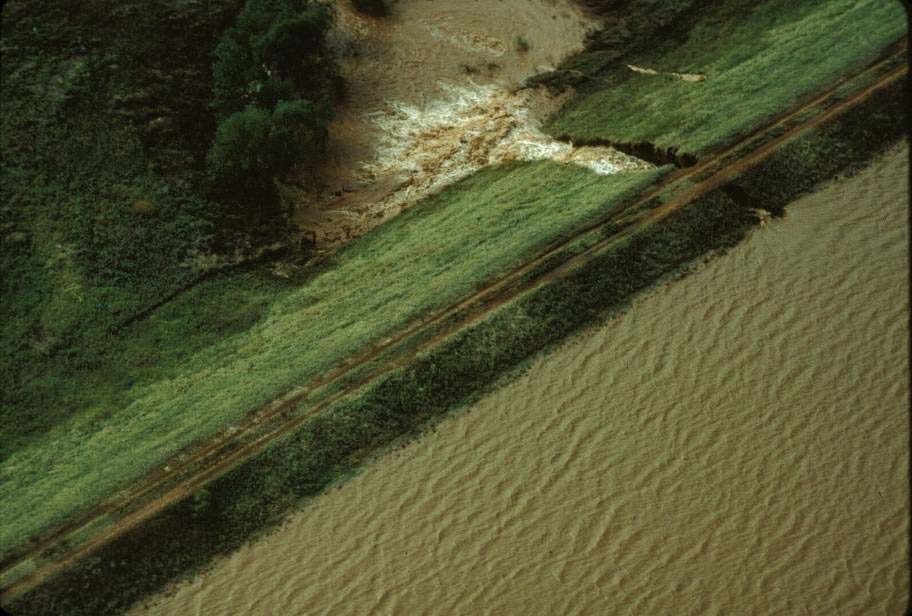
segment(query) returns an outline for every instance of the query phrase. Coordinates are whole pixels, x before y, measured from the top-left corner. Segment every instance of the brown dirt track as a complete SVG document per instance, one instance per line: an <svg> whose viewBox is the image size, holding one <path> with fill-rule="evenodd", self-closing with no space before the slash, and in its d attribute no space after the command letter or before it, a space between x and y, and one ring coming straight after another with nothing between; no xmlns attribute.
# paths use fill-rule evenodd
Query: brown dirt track
<svg viewBox="0 0 912 616"><path fill-rule="evenodd" d="M432 347L461 327L479 319L500 305L561 275L605 246L631 234L643 226L662 219L692 200L727 183L740 173L762 161L785 141L831 120L907 73L904 65L889 71L864 89L743 156L741 152L770 132L812 108L832 98L849 77L778 118L769 125L693 166L678 170L634 201L611 216L579 231L573 236L549 248L537 257L450 308L415 323L297 391L254 413L232 433L201 444L178 456L178 461L148 477L129 492L99 505L89 511L78 520L54 530L24 552L12 555L3 564L3 574L27 559L37 557L65 540L68 535L103 516L125 514L113 524L84 543L62 552L57 558L2 591L6 598L22 593L122 533L196 491L210 480L256 453L274 439L296 428L309 418L378 377L408 362L418 353ZM528 282L517 284L522 278L580 237L609 222L616 221L656 197L674 183L694 177L704 172L714 172L710 176L649 213L633 225L599 242ZM293 409L322 387L334 383L388 351L393 354L382 366L301 414L292 416ZM412 349L406 343L415 336L436 326L442 326L430 339ZM887 59L870 66L860 73L875 71L904 50L904 44ZM738 153L739 158L718 168L721 162ZM453 318L471 313L465 320ZM450 319L459 325L446 324Z"/></svg>

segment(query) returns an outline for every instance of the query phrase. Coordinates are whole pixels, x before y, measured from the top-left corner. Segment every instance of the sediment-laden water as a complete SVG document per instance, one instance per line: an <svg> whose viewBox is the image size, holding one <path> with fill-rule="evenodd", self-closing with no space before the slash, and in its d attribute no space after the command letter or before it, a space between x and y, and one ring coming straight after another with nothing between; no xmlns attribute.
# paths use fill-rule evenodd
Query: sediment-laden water
<svg viewBox="0 0 912 616"><path fill-rule="evenodd" d="M284 614L901 614L909 598L909 434L907 148L902 146L851 179L839 181L789 207L786 218L770 222L737 247L685 278L649 292L623 315L537 360L528 372L420 440L369 465L361 475L315 501L278 532L218 562L210 573L133 612L137 615Z"/></svg>
<svg viewBox="0 0 912 616"><path fill-rule="evenodd" d="M338 18L330 39L346 84L346 99L336 108L336 117L330 127L326 157L317 169L302 169L290 192L296 205L294 220L323 248L340 245L360 236L417 201L486 166L512 160L548 160L581 165L603 174L652 166L609 147L574 146L554 140L540 130L543 120L567 99L540 89L521 88L528 77L554 69L564 58L582 49L587 35L599 22L570 0L500 0L483 4L465 0L410 0L391 4L391 16L379 19L362 16L346 2L337 3Z"/></svg>

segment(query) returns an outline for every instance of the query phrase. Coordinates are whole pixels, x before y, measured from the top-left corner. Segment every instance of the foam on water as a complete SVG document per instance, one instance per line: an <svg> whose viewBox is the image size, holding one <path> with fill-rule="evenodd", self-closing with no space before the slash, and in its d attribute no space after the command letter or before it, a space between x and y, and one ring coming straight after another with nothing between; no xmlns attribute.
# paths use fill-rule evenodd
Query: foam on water
<svg viewBox="0 0 912 616"><path fill-rule="evenodd" d="M530 160L549 159L584 165L598 173L610 173L634 163L608 149L577 152L568 146L552 142L539 131L541 117L555 110L556 99L531 91L514 94L532 76L559 65L563 59L582 49L587 36L599 23L574 0L501 0L481 3L462 0L418 0L391 4L391 14L381 19L368 18L354 10L350 2L336 2L338 17L329 39L348 89L330 127L326 155L316 168L302 168L292 180L296 222L313 233L318 246L339 245L358 237L423 197L487 165L509 159ZM521 37L530 44L524 51L515 50L515 41Z"/></svg>
<svg viewBox="0 0 912 616"><path fill-rule="evenodd" d="M383 209L404 205L436 191L487 166L511 160L546 160L583 166L604 175L625 171L652 168L650 164L609 147L577 147L555 140L541 131L541 123L532 110L546 94L528 89L515 92L493 85L461 85L442 83L437 87L445 96L422 107L401 103L390 103L384 111L372 115L373 122L380 130L374 158L363 165L361 179L366 182L379 177L396 177L402 182L398 189L377 206Z"/></svg>

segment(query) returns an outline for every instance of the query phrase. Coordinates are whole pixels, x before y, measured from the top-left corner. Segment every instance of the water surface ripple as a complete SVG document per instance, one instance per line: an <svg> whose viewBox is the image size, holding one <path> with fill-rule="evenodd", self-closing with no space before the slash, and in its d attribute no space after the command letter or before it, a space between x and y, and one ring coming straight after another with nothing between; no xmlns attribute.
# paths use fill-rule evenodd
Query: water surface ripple
<svg viewBox="0 0 912 616"><path fill-rule="evenodd" d="M909 595L908 429L907 147L902 146L852 179L839 181L791 206L785 219L769 223L736 248L683 279L648 293L623 315L538 360L525 375L483 399L472 410L445 421L435 433L373 463L362 474L295 515L282 530L217 563L212 571L135 614L262 614L901 614Z"/></svg>

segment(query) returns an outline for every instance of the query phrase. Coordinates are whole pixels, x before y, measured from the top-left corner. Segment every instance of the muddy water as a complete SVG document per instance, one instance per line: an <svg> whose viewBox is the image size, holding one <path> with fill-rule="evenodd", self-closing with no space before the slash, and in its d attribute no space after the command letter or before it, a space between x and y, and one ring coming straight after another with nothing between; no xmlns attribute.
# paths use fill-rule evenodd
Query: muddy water
<svg viewBox="0 0 912 616"><path fill-rule="evenodd" d="M908 509L907 150L904 146L850 180L838 182L791 206L785 219L770 222L737 247L687 277L647 294L622 316L538 360L526 374L440 426L437 432L370 465L361 475L319 499L273 535L217 563L213 571L135 615L284 614L901 614L908 598Z"/></svg>
<svg viewBox="0 0 912 616"><path fill-rule="evenodd" d="M603 174L649 166L643 162L606 147L576 147L554 141L539 130L544 118L559 107L564 98L520 87L530 75L553 69L563 58L583 48L585 36L597 23L570 0L403 0L390 4L393 14L380 20L362 16L346 2L337 3L338 17L330 39L349 91L331 126L327 157L318 168L303 170L297 179L296 220L303 228L314 232L318 244L325 247L341 244L361 235L418 200L483 167L507 160L551 160L582 165ZM520 38L528 43L528 48L517 49Z"/></svg>

